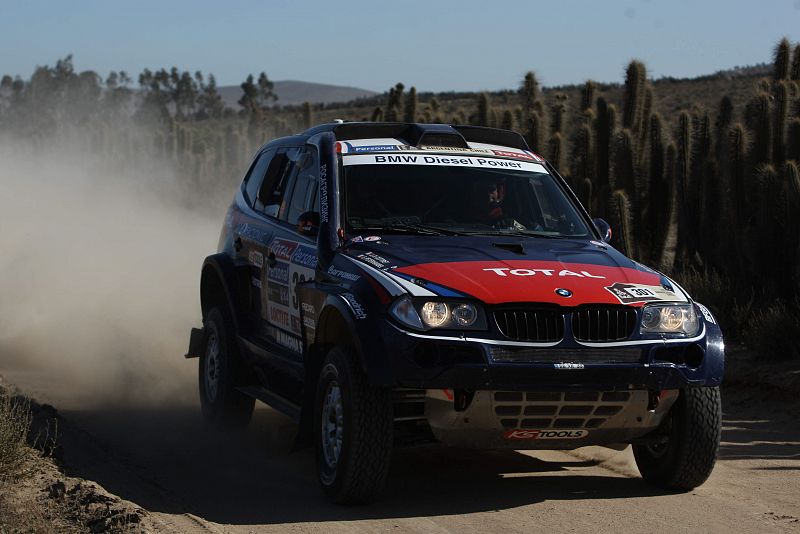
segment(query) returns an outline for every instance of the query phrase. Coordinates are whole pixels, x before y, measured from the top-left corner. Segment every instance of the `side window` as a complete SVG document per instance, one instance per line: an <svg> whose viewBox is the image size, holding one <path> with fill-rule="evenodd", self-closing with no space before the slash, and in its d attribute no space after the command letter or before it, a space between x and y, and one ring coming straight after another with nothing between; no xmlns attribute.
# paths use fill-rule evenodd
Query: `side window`
<svg viewBox="0 0 800 534"><path fill-rule="evenodd" d="M245 179L245 194L247 202L251 206L255 205L256 198L267 168L275 153L276 149L269 149L261 154L252 166L250 171Z"/></svg>
<svg viewBox="0 0 800 534"><path fill-rule="evenodd" d="M286 149L279 149L271 161L266 171L266 175L262 183L257 196L256 208L262 211L267 215L273 217L278 217L279 211L281 206L292 169L294 161L297 156L298 148L293 147Z"/></svg>
<svg viewBox="0 0 800 534"><path fill-rule="evenodd" d="M299 157L296 165L291 188L291 195L288 202L288 206L282 213L282 218L291 224L296 225L299 221L300 215L308 211L312 211L315 204L316 195L318 188L317 157L316 150L308 149Z"/></svg>

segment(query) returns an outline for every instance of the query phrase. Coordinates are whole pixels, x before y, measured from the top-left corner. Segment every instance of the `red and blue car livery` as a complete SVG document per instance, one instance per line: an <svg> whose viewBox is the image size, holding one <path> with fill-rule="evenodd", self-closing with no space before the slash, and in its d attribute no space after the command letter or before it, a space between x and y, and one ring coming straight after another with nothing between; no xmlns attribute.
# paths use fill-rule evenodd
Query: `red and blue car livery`
<svg viewBox="0 0 800 534"><path fill-rule="evenodd" d="M206 419L220 425L246 424L257 398L298 420L298 444L314 444L320 485L334 502L365 502L374 498L385 481L393 445L422 440L479 448L566 449L589 445L632 446L644 479L671 489L691 489L704 481L712 470L720 438L720 386L724 370L724 343L715 317L667 276L629 259L609 245L610 227L600 219L591 219L562 178L515 133L480 127L391 123L331 123L267 144L259 150L226 216L217 254L207 257L202 270L201 297L204 326L192 332L188 356L199 356L201 401Z"/></svg>

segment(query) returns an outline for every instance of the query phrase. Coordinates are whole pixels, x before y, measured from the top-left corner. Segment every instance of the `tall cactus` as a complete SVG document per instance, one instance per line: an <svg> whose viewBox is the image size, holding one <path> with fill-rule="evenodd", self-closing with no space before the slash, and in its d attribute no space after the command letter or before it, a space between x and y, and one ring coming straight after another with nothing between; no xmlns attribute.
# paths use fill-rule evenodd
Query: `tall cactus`
<svg viewBox="0 0 800 534"><path fill-rule="evenodd" d="M530 71L525 74L525 75L519 91L522 103L523 121L526 121L530 119L535 110L536 104L539 98L539 86L538 81L534 72Z"/></svg>
<svg viewBox="0 0 800 534"><path fill-rule="evenodd" d="M635 183L636 177L634 163L634 144L632 135L630 130L626 128L622 130L617 139L616 143L613 187L616 189L621 189L625 191L629 199L633 199L635 205L635 194L636 190Z"/></svg>
<svg viewBox="0 0 800 534"><path fill-rule="evenodd" d="M514 130L514 115L510 109L506 109L503 113L500 125L500 128L508 130Z"/></svg>
<svg viewBox="0 0 800 534"><path fill-rule="evenodd" d="M774 127L773 138L772 161L776 164L780 164L786 159L786 151L785 138L790 99L789 88L788 82L782 80L776 83L775 94Z"/></svg>
<svg viewBox="0 0 800 534"><path fill-rule="evenodd" d="M693 251L692 238L695 228L690 228L687 218L687 213L691 190L692 138L691 118L687 112L682 112L679 117L677 134L676 138L677 142L676 166L677 196L675 207L678 227L678 253Z"/></svg>
<svg viewBox="0 0 800 534"><path fill-rule="evenodd" d="M551 137L548 144L548 159L553 166L560 172L564 172L563 160L564 154L563 138L560 132L555 132Z"/></svg>
<svg viewBox="0 0 800 534"><path fill-rule="evenodd" d="M566 112L566 105L567 95L561 92L554 94L554 103L551 107L551 134L559 133L563 133L564 121L564 116Z"/></svg>
<svg viewBox="0 0 800 534"><path fill-rule="evenodd" d="M796 81L800 80L800 44L797 44L794 48L792 55L792 59L789 76L791 80Z"/></svg>
<svg viewBox="0 0 800 534"><path fill-rule="evenodd" d="M597 166L596 176L597 182L599 188L610 187L610 170L612 142L616 124L616 115L614 106L610 104L602 97L598 97L597 102L597 117L595 123L596 132L595 137L596 141L595 146L595 162Z"/></svg>
<svg viewBox="0 0 800 534"><path fill-rule="evenodd" d="M409 90L404 109L404 121L410 123L417 122L417 110L418 104L417 93L416 89L413 85Z"/></svg>
<svg viewBox="0 0 800 534"><path fill-rule="evenodd" d="M534 111L528 119L527 129L525 137L528 144L531 149L538 152L541 152L544 144L543 133L544 128L542 119L540 114Z"/></svg>
<svg viewBox="0 0 800 534"><path fill-rule="evenodd" d="M625 254L632 257L637 257L632 231L631 205L627 194L622 190L617 190L613 192L610 200L609 215L610 221L613 231L613 244Z"/></svg>
<svg viewBox="0 0 800 534"><path fill-rule="evenodd" d="M773 80L784 80L789 79L790 65L790 46L789 41L784 37L776 46L773 53Z"/></svg>
<svg viewBox="0 0 800 534"><path fill-rule="evenodd" d="M772 101L771 94L761 91L747 104L746 117L748 127L753 133L753 159L755 164L766 164L772 161L773 136L774 130L772 123Z"/></svg>
<svg viewBox="0 0 800 534"><path fill-rule="evenodd" d="M648 169L649 182L646 197L646 217L644 226L647 230L647 240L650 256L657 261L661 258L668 228L671 209L672 192L669 188L666 173L666 165L665 142L661 116L655 113L650 120L649 134L650 141L649 146Z"/></svg>
<svg viewBox="0 0 800 534"><path fill-rule="evenodd" d="M594 211L593 203L593 186L591 181L589 178L585 178L580 181L580 187L579 185L578 195L581 202L587 211L592 215Z"/></svg>
<svg viewBox="0 0 800 534"><path fill-rule="evenodd" d="M478 126L488 126L490 121L490 108L489 97L486 92L481 92L478 98L476 122Z"/></svg>
<svg viewBox="0 0 800 534"><path fill-rule="evenodd" d="M591 80L587 80L584 84L581 90L581 111L584 111L593 108L594 104L595 95L597 86L595 82Z"/></svg>
<svg viewBox="0 0 800 534"><path fill-rule="evenodd" d="M373 111L372 115L371 116L371 121L374 122L382 122L383 120L384 115L383 110L381 107L376 107Z"/></svg>
<svg viewBox="0 0 800 534"><path fill-rule="evenodd" d="M800 118L794 118L789 124L787 130L786 155L786 159L800 162Z"/></svg>
<svg viewBox="0 0 800 534"><path fill-rule="evenodd" d="M637 134L639 133L641 126L645 95L646 77L646 69L643 63L634 59L629 64L626 70L622 124L623 128L626 128Z"/></svg>

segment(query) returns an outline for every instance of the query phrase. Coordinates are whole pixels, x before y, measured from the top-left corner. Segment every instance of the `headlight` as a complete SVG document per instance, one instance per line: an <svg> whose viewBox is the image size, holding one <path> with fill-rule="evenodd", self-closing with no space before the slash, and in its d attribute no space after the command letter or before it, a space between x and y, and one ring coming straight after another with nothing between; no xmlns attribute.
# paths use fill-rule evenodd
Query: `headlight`
<svg viewBox="0 0 800 534"><path fill-rule="evenodd" d="M641 333L657 333L670 334L693 335L697 333L699 325L698 319L693 306L690 304L672 305L666 304L652 304L644 307L642 314L641 329Z"/></svg>
<svg viewBox="0 0 800 534"><path fill-rule="evenodd" d="M486 321L482 309L475 304L455 301L438 301L414 300L407 296L402 296L390 307L390 315L395 319L406 326L419 330L438 329L455 329L486 330Z"/></svg>

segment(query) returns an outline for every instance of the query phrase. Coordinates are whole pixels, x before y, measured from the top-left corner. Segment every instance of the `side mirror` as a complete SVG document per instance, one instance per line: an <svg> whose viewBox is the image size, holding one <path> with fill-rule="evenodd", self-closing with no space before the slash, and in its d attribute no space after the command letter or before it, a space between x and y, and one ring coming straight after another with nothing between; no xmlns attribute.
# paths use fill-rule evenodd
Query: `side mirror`
<svg viewBox="0 0 800 534"><path fill-rule="evenodd" d="M318 212L309 211L301 214L298 220L297 232L303 235L314 237L318 235L320 222L320 216Z"/></svg>
<svg viewBox="0 0 800 534"><path fill-rule="evenodd" d="M592 221L602 237L602 240L606 243L610 243L612 235L612 231L610 226L608 222L601 218L593 218Z"/></svg>

